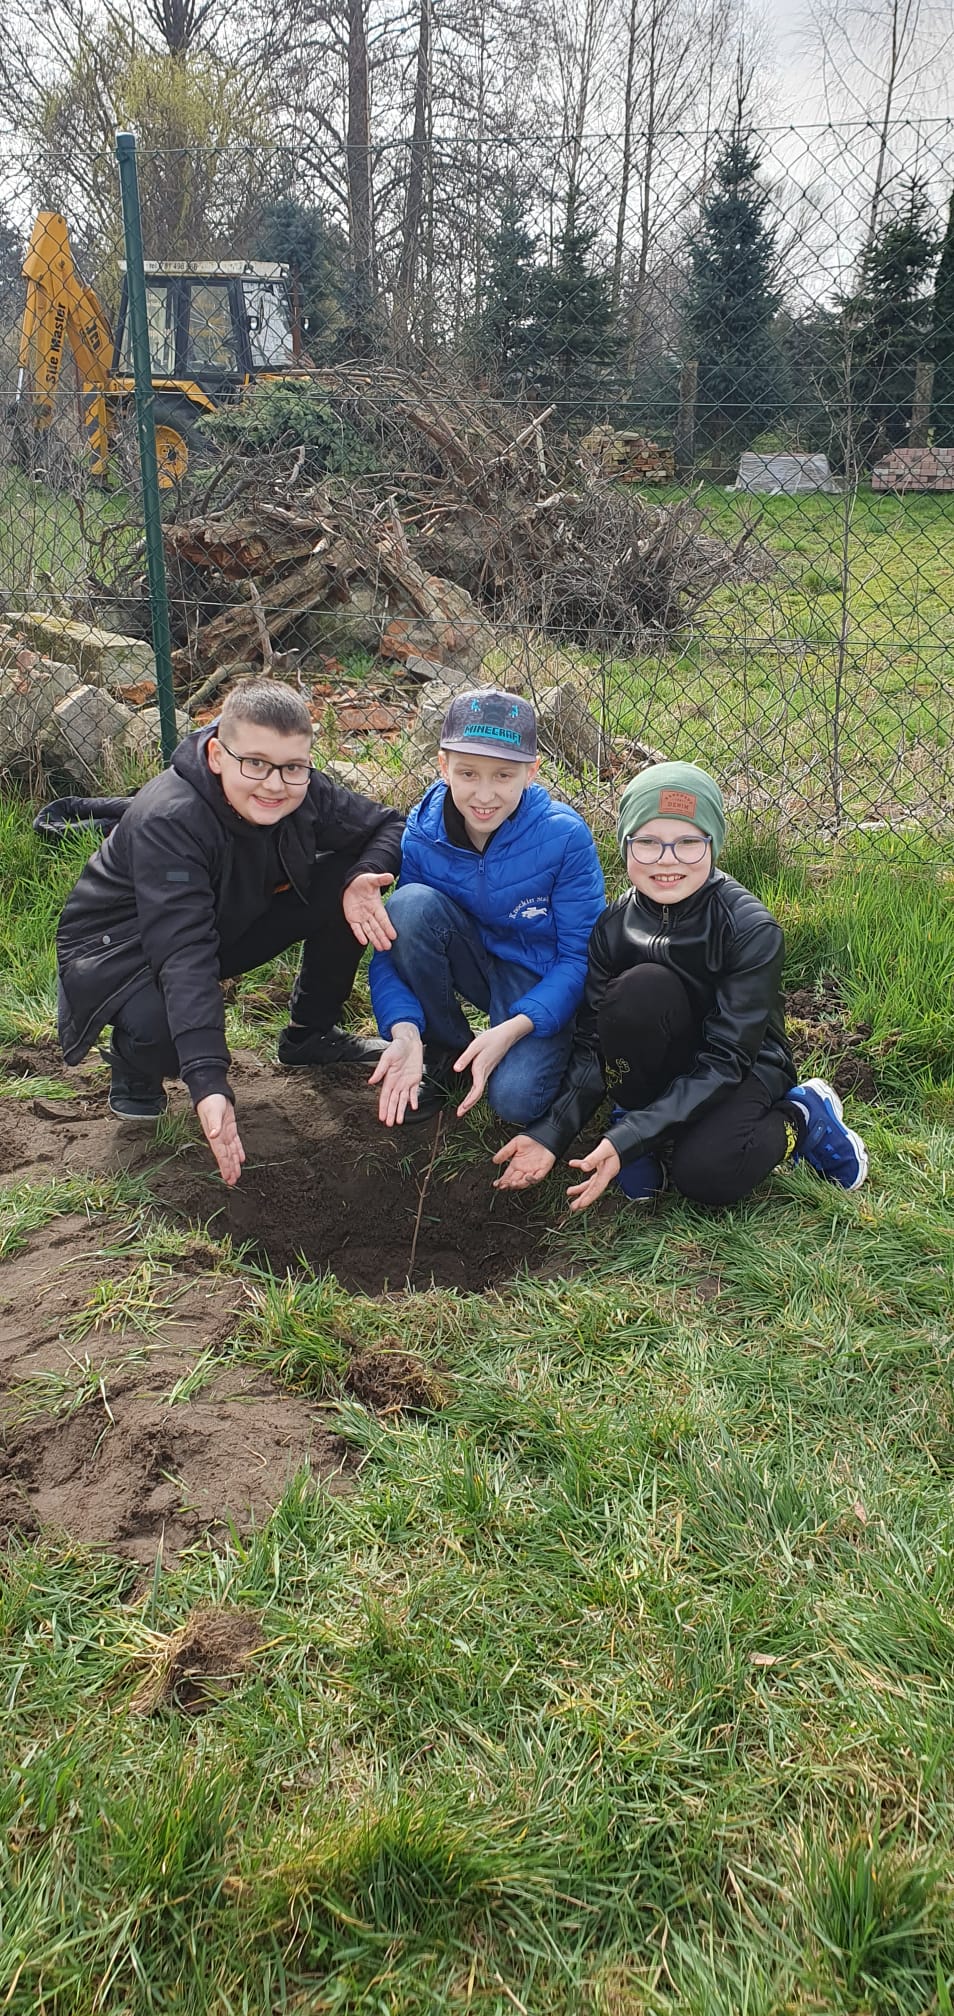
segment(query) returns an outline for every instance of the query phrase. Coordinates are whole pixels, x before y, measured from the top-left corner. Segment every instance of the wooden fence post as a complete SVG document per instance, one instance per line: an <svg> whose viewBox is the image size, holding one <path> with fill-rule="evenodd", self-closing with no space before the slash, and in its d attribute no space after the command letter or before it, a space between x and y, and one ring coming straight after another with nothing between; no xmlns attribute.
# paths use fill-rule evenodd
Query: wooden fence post
<svg viewBox="0 0 954 2016"><path fill-rule="evenodd" d="M698 360L687 360L682 366L679 390L679 406L674 445L674 457L677 474L691 474L694 464L694 447L695 417L698 383Z"/></svg>

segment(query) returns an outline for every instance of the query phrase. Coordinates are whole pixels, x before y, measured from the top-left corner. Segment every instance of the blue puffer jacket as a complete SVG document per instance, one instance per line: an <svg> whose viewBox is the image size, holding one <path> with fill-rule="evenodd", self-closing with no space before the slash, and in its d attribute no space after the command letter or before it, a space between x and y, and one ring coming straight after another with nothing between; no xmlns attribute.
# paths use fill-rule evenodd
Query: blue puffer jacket
<svg viewBox="0 0 954 2016"><path fill-rule="evenodd" d="M449 896L474 918L487 951L539 974L539 982L517 1001L510 1012L529 1015L539 1036L553 1035L568 1023L581 1001L586 973L588 937L605 902L603 877L593 837L581 816L535 783L526 788L515 813L493 835L483 854L455 845L447 836L442 815L447 785L438 780L409 815L402 843L402 865L398 886L421 882ZM389 953L375 952L369 969L371 998L380 1031L388 1036L395 1022L408 1021L425 1028L422 1007L396 971Z"/></svg>

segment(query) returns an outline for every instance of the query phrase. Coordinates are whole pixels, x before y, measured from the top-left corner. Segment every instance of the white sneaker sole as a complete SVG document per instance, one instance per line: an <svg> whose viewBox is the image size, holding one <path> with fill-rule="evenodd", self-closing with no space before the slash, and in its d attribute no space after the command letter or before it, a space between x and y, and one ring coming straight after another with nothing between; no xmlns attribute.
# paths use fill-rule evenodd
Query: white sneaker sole
<svg viewBox="0 0 954 2016"><path fill-rule="evenodd" d="M123 1124L135 1126L149 1126L154 1128L158 1123L159 1119L165 1116L168 1109L164 1106L160 1113L152 1114L131 1114L117 1109L108 1098L108 1110L112 1118Z"/></svg>
<svg viewBox="0 0 954 2016"><path fill-rule="evenodd" d="M844 1186L851 1191L863 1186L868 1174L868 1157L866 1147L861 1137L843 1121L843 1103L834 1088L827 1082L817 1078L804 1081L806 1087L815 1091L821 1098L829 1101L853 1146L859 1162L859 1174L852 1184Z"/></svg>

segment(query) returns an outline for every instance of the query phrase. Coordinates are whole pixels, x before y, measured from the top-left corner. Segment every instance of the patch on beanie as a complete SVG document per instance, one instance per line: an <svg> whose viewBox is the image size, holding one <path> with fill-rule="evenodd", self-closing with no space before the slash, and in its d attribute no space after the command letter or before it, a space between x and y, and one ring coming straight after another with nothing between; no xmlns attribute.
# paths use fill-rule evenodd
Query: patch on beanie
<svg viewBox="0 0 954 2016"><path fill-rule="evenodd" d="M694 820L697 806L697 797L693 793L670 788L666 788L659 791L658 808L658 815L683 816Z"/></svg>

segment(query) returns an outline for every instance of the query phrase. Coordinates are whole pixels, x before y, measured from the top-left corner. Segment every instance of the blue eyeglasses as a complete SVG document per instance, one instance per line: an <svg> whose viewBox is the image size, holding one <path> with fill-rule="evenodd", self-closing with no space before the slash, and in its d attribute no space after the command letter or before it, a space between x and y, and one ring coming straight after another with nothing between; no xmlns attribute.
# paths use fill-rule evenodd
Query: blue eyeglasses
<svg viewBox="0 0 954 2016"><path fill-rule="evenodd" d="M703 861L711 844L711 836L699 834L691 836L680 836L670 842L654 836L639 837L630 836L627 845L637 863L646 866L657 865L668 852L678 865L687 866L697 865Z"/></svg>

